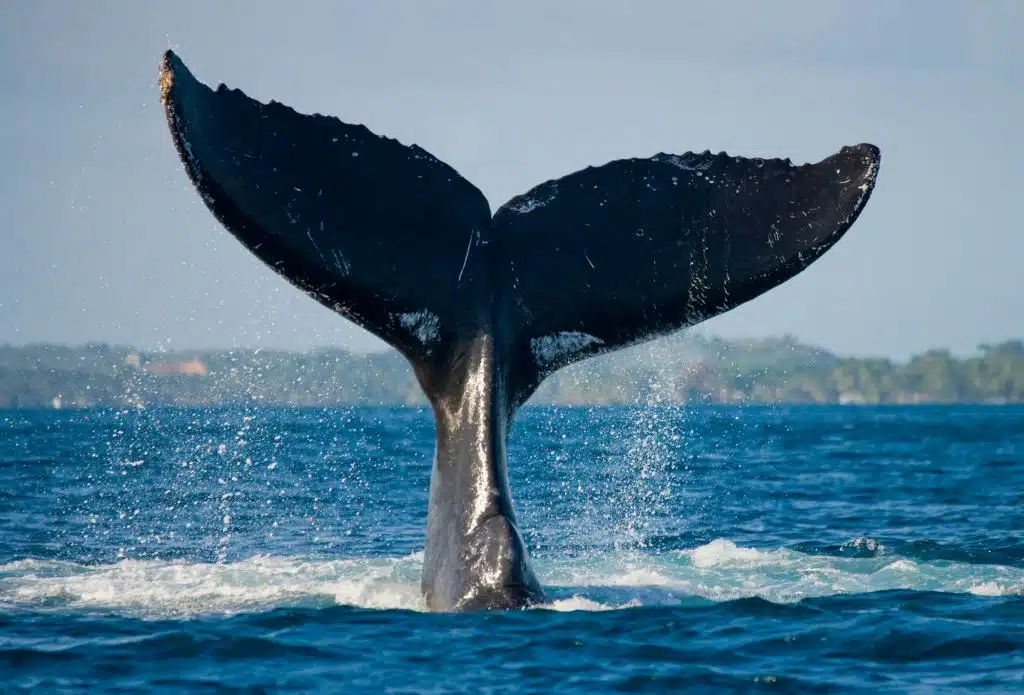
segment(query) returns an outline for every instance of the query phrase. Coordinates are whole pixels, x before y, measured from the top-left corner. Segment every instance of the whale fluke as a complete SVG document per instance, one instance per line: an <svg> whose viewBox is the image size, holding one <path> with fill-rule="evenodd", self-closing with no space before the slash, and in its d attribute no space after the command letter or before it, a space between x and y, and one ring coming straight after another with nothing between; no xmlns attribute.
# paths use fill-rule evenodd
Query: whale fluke
<svg viewBox="0 0 1024 695"><path fill-rule="evenodd" d="M451 168L422 149L376 135L366 128L319 115L304 116L279 103L262 104L222 85L215 91L198 81L172 51L166 52L160 79L162 98L174 141L188 174L211 211L233 235L275 271L330 308L383 338L416 363L429 358L433 344L453 336L458 322L467 320L465 304L474 291L469 272L458 278L469 240L487 230L492 213L483 194Z"/></svg>
<svg viewBox="0 0 1024 695"><path fill-rule="evenodd" d="M483 194L453 169L416 145L408 146L329 116L300 114L276 101L265 105L223 85L214 90L197 80L170 50L162 62L160 84L170 131L189 177L216 218L255 255L310 296L387 341L408 358L432 406L437 427L437 449L432 473L422 587L429 608L443 610L520 607L543 599L518 528L507 478L505 442L515 413L547 376L569 363L690 326L747 302L797 274L835 244L858 218L874 187L880 160L879 148L866 143L846 148L816 164L793 165L789 160L734 157L723 153L657 154L650 158L618 160L549 181L505 203L493 215Z"/></svg>
<svg viewBox="0 0 1024 695"><path fill-rule="evenodd" d="M872 191L879 160L879 149L867 144L848 148L814 165L795 166L787 159L751 159L707 152L615 161L544 183L504 204L494 215L492 235L500 246L521 312L521 348L533 354L534 383L569 363L699 323L754 298L797 274L831 247L855 221ZM559 290L552 293L553 278L557 278Z"/></svg>

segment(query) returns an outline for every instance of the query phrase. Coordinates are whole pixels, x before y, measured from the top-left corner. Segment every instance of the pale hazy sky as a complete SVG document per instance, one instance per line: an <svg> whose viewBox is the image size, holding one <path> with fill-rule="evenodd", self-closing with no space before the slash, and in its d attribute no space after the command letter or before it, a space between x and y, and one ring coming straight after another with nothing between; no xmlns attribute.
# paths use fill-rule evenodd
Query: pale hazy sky
<svg viewBox="0 0 1024 695"><path fill-rule="evenodd" d="M1024 167L1024 1L726 1L722 0L487 2L466 0L230 2L219 0L141 2L23 0L0 4L0 343L109 341L151 347L258 345L298 348L330 344L365 350L383 345L284 283L219 227L188 183L167 132L155 85L160 54L170 45L205 82L225 82L258 98L334 115L429 150L479 185L494 207L539 182L612 158L706 149L816 161L846 144L870 141L882 147L883 163L877 188L863 215L843 241L799 277L737 310L704 324L704 330L730 337L791 334L843 353L903 356L936 345L967 352L980 342L1024 336Z"/></svg>

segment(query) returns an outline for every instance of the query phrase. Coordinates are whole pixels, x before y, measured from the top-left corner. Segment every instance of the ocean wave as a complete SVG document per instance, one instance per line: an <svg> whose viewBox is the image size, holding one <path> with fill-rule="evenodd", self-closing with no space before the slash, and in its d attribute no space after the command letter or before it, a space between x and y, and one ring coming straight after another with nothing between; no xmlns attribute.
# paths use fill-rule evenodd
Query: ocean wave
<svg viewBox="0 0 1024 695"><path fill-rule="evenodd" d="M1024 595L1024 570L1013 567L947 562L923 562L886 553L854 557L809 554L786 548L766 549L742 547L724 538L694 548L649 555L638 553L598 553L572 558L540 557L534 562L542 582L548 587L549 603L537 608L558 611L598 611L702 601L718 602L757 598L774 603L791 603L811 598L894 590L943 592L992 597ZM331 559L302 556L255 556L238 562L222 563L127 559L112 564L92 565L27 558L0 565L0 609L110 610L150 619L265 611L280 607L344 605L368 609L425 611L419 587L422 552L405 556Z"/></svg>

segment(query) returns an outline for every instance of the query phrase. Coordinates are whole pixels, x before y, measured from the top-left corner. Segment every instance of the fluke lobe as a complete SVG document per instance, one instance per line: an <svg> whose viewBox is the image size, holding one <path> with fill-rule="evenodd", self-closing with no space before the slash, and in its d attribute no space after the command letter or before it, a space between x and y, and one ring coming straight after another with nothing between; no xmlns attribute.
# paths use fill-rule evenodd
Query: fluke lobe
<svg viewBox="0 0 1024 695"><path fill-rule="evenodd" d="M409 146L331 117L300 114L277 102L261 103L222 85L214 90L199 82L173 52L166 52L159 82L170 131L190 179L215 217L256 256L310 296L390 343L408 358L435 414L437 443L431 481L422 584L426 604L433 610L516 608L542 601L543 595L517 524L506 471L506 440L515 413L546 377L567 364L695 324L750 300L796 275L837 242L858 217L874 187L880 159L879 149L869 143L846 148L816 164L795 166L788 160L731 157L724 153L657 154L649 158L618 160L545 182L492 212L483 194L453 169L416 145Z"/></svg>

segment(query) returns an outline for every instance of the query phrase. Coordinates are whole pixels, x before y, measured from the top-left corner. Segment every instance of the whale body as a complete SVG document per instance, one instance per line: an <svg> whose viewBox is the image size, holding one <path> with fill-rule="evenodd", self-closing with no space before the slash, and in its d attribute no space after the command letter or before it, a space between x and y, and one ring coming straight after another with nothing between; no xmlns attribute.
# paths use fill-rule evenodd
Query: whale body
<svg viewBox="0 0 1024 695"><path fill-rule="evenodd" d="M517 522L507 475L507 438L515 413L547 376L568 364L693 325L745 303L796 275L833 246L858 218L875 185L880 159L877 146L853 145L815 164L704 153L666 154L614 161L542 183L493 211L483 194L453 169L416 145L408 146L332 117L300 114L278 102L261 103L223 85L213 90L195 78L177 55L168 50L161 65L160 84L167 122L186 172L215 218L255 255L305 293L394 346L409 360L434 412L437 440L431 483L421 590L430 610L517 609L544 600Z"/></svg>

